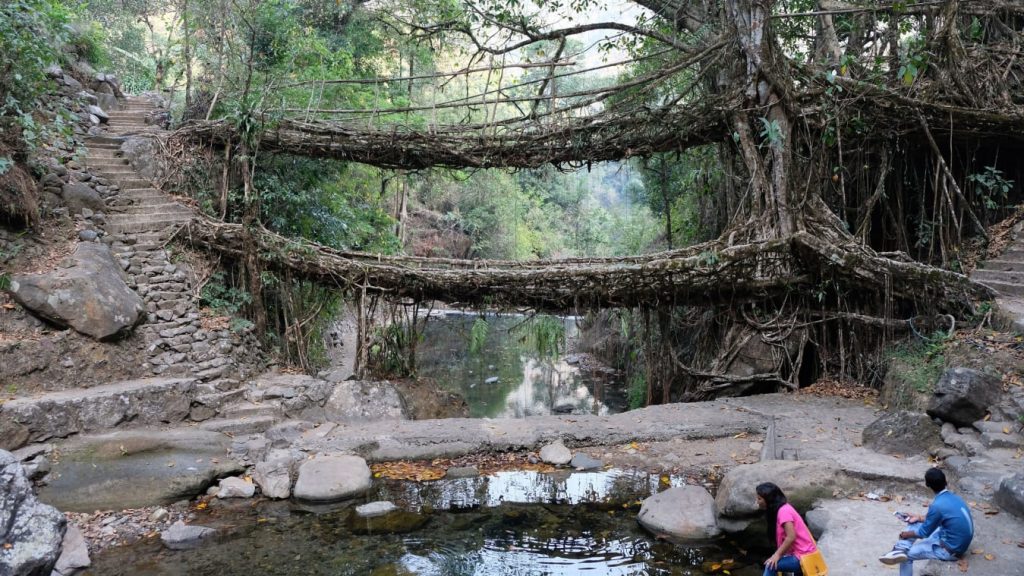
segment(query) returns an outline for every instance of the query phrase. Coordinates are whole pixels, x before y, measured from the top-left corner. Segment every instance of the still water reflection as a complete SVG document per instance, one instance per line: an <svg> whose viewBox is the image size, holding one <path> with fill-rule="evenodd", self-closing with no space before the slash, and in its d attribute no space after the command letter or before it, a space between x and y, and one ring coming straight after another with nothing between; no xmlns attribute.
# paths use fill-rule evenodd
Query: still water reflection
<svg viewBox="0 0 1024 576"><path fill-rule="evenodd" d="M471 417L510 418L549 414L553 412L583 414L605 414L623 411L625 396L614 377L599 371L582 371L574 360L575 356L541 359L525 341L522 332L515 329L525 321L524 315L486 315L450 313L436 315L428 321L417 353L419 375L430 378L466 399ZM478 353L470 353L470 335L476 318L483 318L488 324L484 344ZM569 345L579 336L575 317L567 317L563 321Z"/></svg>
<svg viewBox="0 0 1024 576"><path fill-rule="evenodd" d="M194 523L218 527L222 536L191 551L167 551L154 539L100 553L87 574L110 576L205 576L303 575L362 576L436 575L441 576L598 575L631 576L697 575L707 573L707 567L728 562L732 575L760 574L755 560L742 556L731 543L717 541L698 546L683 546L656 540L637 525L638 502L661 488L681 481L630 471L612 471L552 475L529 472L506 472L494 476L415 483L378 480L372 493L359 503L387 498L402 510L379 519L356 518L352 504L314 515L286 502L255 504L238 502L200 512Z"/></svg>

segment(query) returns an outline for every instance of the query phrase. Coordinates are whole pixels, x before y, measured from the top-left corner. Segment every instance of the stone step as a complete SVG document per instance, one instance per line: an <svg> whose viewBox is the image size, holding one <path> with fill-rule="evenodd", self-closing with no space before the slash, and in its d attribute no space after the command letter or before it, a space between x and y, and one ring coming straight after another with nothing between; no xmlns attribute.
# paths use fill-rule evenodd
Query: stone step
<svg viewBox="0 0 1024 576"><path fill-rule="evenodd" d="M127 215L113 214L107 217L108 224L116 225L127 224L135 222L158 221L162 221L171 219L188 220L191 215L191 211L184 207L160 212L153 211L145 214L137 214Z"/></svg>
<svg viewBox="0 0 1024 576"><path fill-rule="evenodd" d="M128 209L144 207L148 210L154 210L164 212L174 210L180 205L171 201L169 197L165 195L156 195L147 197L131 197L132 203L124 208ZM168 210L161 209L161 207L170 209Z"/></svg>
<svg viewBox="0 0 1024 576"><path fill-rule="evenodd" d="M124 211L124 215L131 215L134 220L140 217L156 217L160 218L181 216L192 217L192 211L186 207L172 202L167 203L155 204L135 204L127 207Z"/></svg>
<svg viewBox="0 0 1024 576"><path fill-rule="evenodd" d="M110 179L122 179L127 180L134 179L138 179L138 173L127 164L123 164L118 166L106 167L101 168L93 167L99 171L101 176Z"/></svg>
<svg viewBox="0 0 1024 576"><path fill-rule="evenodd" d="M996 260L989 260L991 261L984 262L980 264L980 268L985 270L1008 271L1015 271L1020 272L1024 271L1024 261Z"/></svg>
<svg viewBox="0 0 1024 576"><path fill-rule="evenodd" d="M234 419L260 417L284 417L283 412L279 404L272 402L256 403L245 401L225 406L222 411L222 417L229 419Z"/></svg>
<svg viewBox="0 0 1024 576"><path fill-rule="evenodd" d="M979 282L994 281L1012 284L1024 284L1024 272L1018 271L1010 271L987 269L975 270L971 275L971 279Z"/></svg>
<svg viewBox="0 0 1024 576"><path fill-rule="evenodd" d="M113 156L109 158L91 158L86 160L86 166L89 168L99 170L116 170L131 169L131 166L127 159L119 156Z"/></svg>
<svg viewBox="0 0 1024 576"><path fill-rule="evenodd" d="M110 224L111 231L115 233L128 234L143 232L152 232L166 229L173 226L178 225L188 220L188 218L177 218L173 219L152 221L136 222L118 225Z"/></svg>
<svg viewBox="0 0 1024 576"><path fill-rule="evenodd" d="M1020 284L1005 282L994 280L982 280L978 279L977 281L989 287L1001 295L1010 296L1024 297L1024 284Z"/></svg>
<svg viewBox="0 0 1024 576"><path fill-rule="evenodd" d="M115 145L119 147L124 141L124 138L113 136L94 136L85 139L84 143L86 147L95 146L106 146Z"/></svg>
<svg viewBox="0 0 1024 576"><path fill-rule="evenodd" d="M170 202L172 198L168 195L160 192L154 193L134 193L122 191L121 196L129 199L135 204L160 204Z"/></svg>
<svg viewBox="0 0 1024 576"><path fill-rule="evenodd" d="M219 418L205 421L199 424L199 428L209 431L219 432L233 436L258 433L264 432L278 422L278 418L267 416L249 418L245 417L234 419Z"/></svg>
<svg viewBox="0 0 1024 576"><path fill-rule="evenodd" d="M91 159L108 160L112 158L122 158L123 156L120 150L120 147L90 147L86 156L86 163Z"/></svg>
<svg viewBox="0 0 1024 576"><path fill-rule="evenodd" d="M1008 261L1024 261L1024 247L1017 244L1012 245L999 256L997 260Z"/></svg>
<svg viewBox="0 0 1024 576"><path fill-rule="evenodd" d="M130 178L114 179L115 182L124 190L151 188L153 187L152 182L136 177L134 178Z"/></svg>
<svg viewBox="0 0 1024 576"><path fill-rule="evenodd" d="M68 390L9 400L0 405L0 448L10 450L31 442L38 442L85 432L104 431L129 424L151 425L166 422L180 422L187 418L196 384L194 379L151 378L112 383L84 389Z"/></svg>

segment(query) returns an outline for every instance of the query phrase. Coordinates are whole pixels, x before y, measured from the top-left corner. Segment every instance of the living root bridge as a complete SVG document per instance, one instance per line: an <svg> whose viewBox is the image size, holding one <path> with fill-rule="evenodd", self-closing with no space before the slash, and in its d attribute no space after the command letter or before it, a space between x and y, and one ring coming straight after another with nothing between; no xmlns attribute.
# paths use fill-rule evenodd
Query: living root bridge
<svg viewBox="0 0 1024 576"><path fill-rule="evenodd" d="M915 263L882 257L855 244L840 246L803 231L785 238L728 246L716 241L680 250L627 258L544 260L529 262L457 260L377 255L339 251L312 243L290 240L259 227L248 231L259 252L260 259L267 267L282 269L320 283L380 294L388 298L499 306L523 306L547 310L573 310L593 308L663 305L727 305L755 301L779 301L795 293L804 293L830 279L846 290L871 290L906 301L925 302L939 311L958 312L971 309L973 300L993 298L992 291L962 275ZM178 236L194 245L240 259L246 254L245 231L239 224L227 224L196 217Z"/></svg>
<svg viewBox="0 0 1024 576"><path fill-rule="evenodd" d="M699 112L687 110L612 118L580 118L538 128L526 127L505 127L500 130L480 130L443 126L420 130L398 125L380 128L370 128L326 121L283 120L261 133L259 146L262 150L358 162L383 168L416 169L435 167L465 168L536 167L549 163L578 165L686 149L695 145L719 141L726 130L720 115L706 109ZM187 125L175 133L175 137L211 143L238 141L236 130L224 120ZM715 106L727 106L726 102L716 102Z"/></svg>

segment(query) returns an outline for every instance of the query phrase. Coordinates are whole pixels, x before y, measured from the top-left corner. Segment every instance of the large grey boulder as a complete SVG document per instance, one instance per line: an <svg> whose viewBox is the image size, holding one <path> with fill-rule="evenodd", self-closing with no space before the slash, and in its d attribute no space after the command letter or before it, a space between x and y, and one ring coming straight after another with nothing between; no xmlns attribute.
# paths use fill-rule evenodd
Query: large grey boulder
<svg viewBox="0 0 1024 576"><path fill-rule="evenodd" d="M358 456L346 455L319 455L305 462L300 466L293 494L297 499L315 502L329 502L338 501L364 494L371 486L371 472L365 461Z"/></svg>
<svg viewBox="0 0 1024 576"><path fill-rule="evenodd" d="M125 139L121 146L123 157L128 160L139 175L144 179L155 180L164 173L160 163L161 154L155 138L136 136L130 136Z"/></svg>
<svg viewBox="0 0 1024 576"><path fill-rule="evenodd" d="M906 456L925 454L943 445L940 427L925 413L900 411L884 414L864 429L862 433L863 445L881 453Z"/></svg>
<svg viewBox="0 0 1024 576"><path fill-rule="evenodd" d="M1019 517L1024 518L1024 472L1018 472L1017 474L1003 478L995 494L994 499L996 504L1011 513Z"/></svg>
<svg viewBox="0 0 1024 576"><path fill-rule="evenodd" d="M80 182L70 182L63 185L61 195L71 214L81 214L85 208L95 212L104 212L106 208L105 202L98 192L87 184Z"/></svg>
<svg viewBox="0 0 1024 576"><path fill-rule="evenodd" d="M245 471L243 467L226 456L230 439L219 433L195 429L167 429L129 430L93 436L79 436L58 445L60 459L55 461L46 486L40 487L40 498L65 510L74 511L116 510L168 504L200 494L219 478Z"/></svg>
<svg viewBox="0 0 1024 576"><path fill-rule="evenodd" d="M657 535L666 536L673 540L686 542L706 540L718 536L720 532L716 518L714 499L704 487L688 486L673 487L652 496L644 500L637 519L644 528Z"/></svg>
<svg viewBox="0 0 1024 576"><path fill-rule="evenodd" d="M757 505L755 489L757 485L766 482L772 482L779 486L793 505L799 509L808 509L816 499L832 497L835 489L842 487L848 483L839 470L828 463L816 461L769 460L735 467L727 473L719 487L716 498L716 509L720 516L730 518L747 518L761 513Z"/></svg>
<svg viewBox="0 0 1024 576"><path fill-rule="evenodd" d="M59 557L66 528L66 518L58 510L39 501L33 491L32 486L16 457L9 452L0 450L0 544L0 573L4 576L49 576Z"/></svg>
<svg viewBox="0 0 1024 576"><path fill-rule="evenodd" d="M324 407L324 416L327 421L348 423L387 420L405 420L409 419L403 398L393 384L386 381L345 381L336 384Z"/></svg>
<svg viewBox="0 0 1024 576"><path fill-rule="evenodd" d="M58 324L71 327L81 333L100 340L109 340L126 335L145 318L145 308L142 298L127 286L125 273L114 259L106 245L98 243L79 243L73 256L66 266L49 273L12 276L9 289L19 303L36 314Z"/></svg>
<svg viewBox="0 0 1024 576"><path fill-rule="evenodd" d="M936 385L927 410L928 415L946 422L950 422L959 427L970 426L973 422L983 419L990 407L998 402L1001 392L1001 383L998 378L976 370L958 367L947 369L943 374Z"/></svg>

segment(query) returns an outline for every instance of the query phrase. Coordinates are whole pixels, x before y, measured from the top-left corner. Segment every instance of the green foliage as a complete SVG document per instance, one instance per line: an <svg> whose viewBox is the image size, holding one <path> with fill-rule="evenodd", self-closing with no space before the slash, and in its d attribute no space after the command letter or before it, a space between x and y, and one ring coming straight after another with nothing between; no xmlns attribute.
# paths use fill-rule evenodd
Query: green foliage
<svg viewBox="0 0 1024 576"><path fill-rule="evenodd" d="M924 70L927 65L927 54L925 51L925 44L924 40L916 36L911 36L906 41L900 55L900 66L898 74L905 86L909 86L913 84L916 79Z"/></svg>
<svg viewBox="0 0 1024 576"><path fill-rule="evenodd" d="M896 347L889 355L889 360L900 360L903 367L901 374L903 380L919 393L928 393L941 375L945 365L945 359L943 353L945 345L948 341L949 335L938 332L926 338L909 342Z"/></svg>
<svg viewBox="0 0 1024 576"><path fill-rule="evenodd" d="M67 39L67 46L81 59L97 67L107 67L111 62L107 47L107 38L103 28L96 21L79 21L68 27L71 33Z"/></svg>
<svg viewBox="0 0 1024 576"><path fill-rule="evenodd" d="M230 285L227 281L225 273L221 271L214 273L200 292L201 304L218 313L233 316L237 315L253 301L249 293Z"/></svg>
<svg viewBox="0 0 1024 576"><path fill-rule="evenodd" d="M774 148L781 148L785 143L785 139L780 126L776 120L771 120L761 116L762 129L760 133L762 144L766 143Z"/></svg>
<svg viewBox="0 0 1024 576"><path fill-rule="evenodd" d="M48 66L60 63L60 49L68 37L69 11L58 0L15 0L0 3L0 54L2 58L0 65L0 116L21 114L33 108L36 99L47 87L45 71Z"/></svg>
<svg viewBox="0 0 1024 576"><path fill-rule="evenodd" d="M14 165L14 161L10 157L4 156L0 156L0 175L2 175L9 171Z"/></svg>
<svg viewBox="0 0 1024 576"><path fill-rule="evenodd" d="M394 322L376 330L369 348L369 362L374 373L386 376L410 377L415 375L415 367L412 363L409 351L414 345L419 336L414 327L403 322Z"/></svg>
<svg viewBox="0 0 1024 576"><path fill-rule="evenodd" d="M11 283L11 279L8 273L4 272L0 274L0 291L6 291L10 289Z"/></svg>
<svg viewBox="0 0 1024 576"><path fill-rule="evenodd" d="M986 166L982 172L968 175L966 180L973 184L984 205L988 209L996 209L1000 207L1000 202L1006 202L1009 192L1013 189L1014 181L1004 178L1002 171L997 169L993 166Z"/></svg>
<svg viewBox="0 0 1024 576"><path fill-rule="evenodd" d="M634 372L629 379L627 390L628 405L631 410L644 407L647 403L647 385L645 375L641 372Z"/></svg>
<svg viewBox="0 0 1024 576"><path fill-rule="evenodd" d="M565 328L564 321L559 317L543 314L539 314L530 317L515 327L514 331L519 334L520 340L533 350L541 360L552 360L558 357L565 346Z"/></svg>
<svg viewBox="0 0 1024 576"><path fill-rule="evenodd" d="M268 228L288 236L304 238L339 249L351 249L388 254L397 252L400 247L394 232L394 221L387 213L377 192L379 175L375 169L338 162L279 155L265 157L258 167L254 183L260 191L265 224Z"/></svg>
<svg viewBox="0 0 1024 576"><path fill-rule="evenodd" d="M474 321L469 334L469 351L471 355L477 355L482 352L485 344L489 329L489 325L485 319L478 316Z"/></svg>

